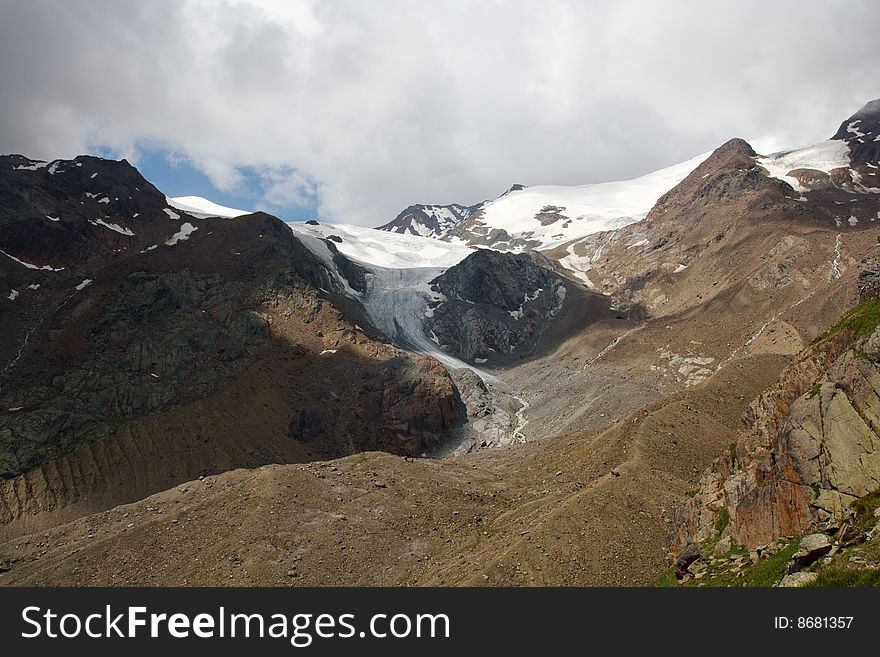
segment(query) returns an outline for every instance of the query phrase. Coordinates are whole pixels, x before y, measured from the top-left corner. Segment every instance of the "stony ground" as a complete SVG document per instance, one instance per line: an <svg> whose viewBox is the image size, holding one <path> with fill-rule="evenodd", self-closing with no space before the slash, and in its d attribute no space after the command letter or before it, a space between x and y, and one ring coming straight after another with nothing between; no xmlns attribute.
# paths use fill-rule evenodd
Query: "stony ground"
<svg viewBox="0 0 880 657"><path fill-rule="evenodd" d="M606 432L571 434L439 461L367 453L327 462L238 470L184 484L134 504L119 507L0 544L1 583L71 585L327 585L331 584L602 585L649 584L667 565L663 544L672 511L737 429L747 402L776 377L787 359L775 356L749 358L700 385L654 402Z"/></svg>

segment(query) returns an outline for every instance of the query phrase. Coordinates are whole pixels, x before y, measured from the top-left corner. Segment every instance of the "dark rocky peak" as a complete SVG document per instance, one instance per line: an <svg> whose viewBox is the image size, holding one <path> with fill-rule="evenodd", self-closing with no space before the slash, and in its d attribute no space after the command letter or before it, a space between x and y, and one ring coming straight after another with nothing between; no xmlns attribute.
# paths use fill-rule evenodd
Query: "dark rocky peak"
<svg viewBox="0 0 880 657"><path fill-rule="evenodd" d="M107 194L122 190L126 192L126 197L136 195L141 202L150 201L165 208L165 197L126 160L112 160L86 155L79 156L71 160L60 159L51 161L32 160L21 155L0 156L0 180L10 179L19 184L30 186L49 186L69 193L80 194L85 190L94 193L103 192Z"/></svg>
<svg viewBox="0 0 880 657"><path fill-rule="evenodd" d="M876 164L880 158L880 99L876 99L869 102L854 114L842 123L832 139L846 141L850 146L850 155L853 166L861 169L864 164L871 163Z"/></svg>
<svg viewBox="0 0 880 657"><path fill-rule="evenodd" d="M512 192L524 190L528 186L521 184L512 184L512 186L498 197L501 198L511 193Z"/></svg>
<svg viewBox="0 0 880 657"><path fill-rule="evenodd" d="M863 138L859 137L858 133L876 133L880 125L880 99L875 99L866 104L846 120L842 122L838 130L832 138L838 140L848 140Z"/></svg>
<svg viewBox="0 0 880 657"><path fill-rule="evenodd" d="M110 254L140 250L166 241L179 231L181 224L194 219L168 207L165 196L125 160L117 161L88 156L80 156L72 160L37 161L20 155L0 156L0 248L24 260L40 264L53 263L57 266L71 267L95 257L106 257Z"/></svg>
<svg viewBox="0 0 880 657"><path fill-rule="evenodd" d="M496 366L510 363L531 353L544 331L560 311L565 297L564 280L542 264L548 262L543 257L525 253L509 253L480 249L432 281L432 289L444 295L425 322L428 333L435 336L441 349L467 361L478 363L489 362Z"/></svg>
<svg viewBox="0 0 880 657"><path fill-rule="evenodd" d="M558 276L539 264L530 253L506 253L488 249L479 249L430 283L434 288L449 298L491 305L511 312L522 306L524 298L534 294L536 290L553 288L561 280Z"/></svg>
<svg viewBox="0 0 880 657"><path fill-rule="evenodd" d="M376 228L384 231L426 236L440 237L453 228L467 216L470 209L459 204L437 205L416 204L405 208L394 220Z"/></svg>

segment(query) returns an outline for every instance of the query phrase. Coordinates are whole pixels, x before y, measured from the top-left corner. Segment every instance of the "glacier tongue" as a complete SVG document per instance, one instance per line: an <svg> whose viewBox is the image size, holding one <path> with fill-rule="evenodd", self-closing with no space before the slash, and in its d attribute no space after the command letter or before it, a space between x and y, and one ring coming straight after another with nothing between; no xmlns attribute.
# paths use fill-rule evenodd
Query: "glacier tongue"
<svg viewBox="0 0 880 657"><path fill-rule="evenodd" d="M471 248L443 243L429 238L381 232L370 229L337 225L290 223L290 227L310 250L322 259L340 283L344 293L360 303L374 327L382 332L388 340L408 351L432 356L444 365L455 382L469 415L468 424L446 445L439 447L437 456L479 447L523 441L522 429L527 421L524 416L525 405L501 379L442 351L437 343L425 334L424 319L429 310L429 303L439 296L430 289L429 282L472 252ZM367 269L366 288L362 293L351 288L334 263L332 253L326 240L331 241L341 253Z"/></svg>

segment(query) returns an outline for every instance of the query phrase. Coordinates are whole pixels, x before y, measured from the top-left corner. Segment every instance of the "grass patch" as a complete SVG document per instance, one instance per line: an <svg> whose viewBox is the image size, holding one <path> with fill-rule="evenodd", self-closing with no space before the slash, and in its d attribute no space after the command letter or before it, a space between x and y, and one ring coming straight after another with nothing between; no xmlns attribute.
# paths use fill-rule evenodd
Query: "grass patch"
<svg viewBox="0 0 880 657"><path fill-rule="evenodd" d="M729 511L726 507L722 507L718 514L715 525L715 530L719 535L725 530L729 523L730 519Z"/></svg>
<svg viewBox="0 0 880 657"><path fill-rule="evenodd" d="M655 582L651 585L652 587L667 588L676 587L680 585L675 575L675 567L673 566L662 573Z"/></svg>
<svg viewBox="0 0 880 657"><path fill-rule="evenodd" d="M728 447L728 453L731 466L732 469L735 470L737 465L737 447L736 443L730 443Z"/></svg>
<svg viewBox="0 0 880 657"><path fill-rule="evenodd" d="M703 577L682 582L678 581L675 577L674 567L663 572L653 584L654 587L674 587L678 586L693 587L771 587L776 585L784 576L789 561L798 548L801 539L793 539L778 553L755 564L748 564L743 567L741 576L730 567L735 556L748 557L749 551L745 547L736 545L726 554L714 562L710 562ZM703 551L705 555L712 553Z"/></svg>
<svg viewBox="0 0 880 657"><path fill-rule="evenodd" d="M807 394L807 399L811 399L818 395L821 389L822 383L817 381L810 389Z"/></svg>
<svg viewBox="0 0 880 657"><path fill-rule="evenodd" d="M817 580L810 586L817 587L880 587L880 569L876 568L870 568L858 570L852 570L844 568L832 567L829 567L819 570Z"/></svg>
<svg viewBox="0 0 880 657"><path fill-rule="evenodd" d="M832 327L815 340L813 344L819 344L826 341L835 335L843 331L851 331L855 339L870 335L880 324L880 299L873 298L852 308Z"/></svg>
<svg viewBox="0 0 880 657"><path fill-rule="evenodd" d="M880 507L880 491L859 499L852 503L852 508L856 515L856 523L859 529L863 531L867 531L873 528L878 521L878 518L874 516L875 509Z"/></svg>
<svg viewBox="0 0 880 657"><path fill-rule="evenodd" d="M745 586L752 587L771 587L777 584L785 574L788 563L799 547L800 538L791 541L786 547L776 554L759 562L748 569L744 578Z"/></svg>

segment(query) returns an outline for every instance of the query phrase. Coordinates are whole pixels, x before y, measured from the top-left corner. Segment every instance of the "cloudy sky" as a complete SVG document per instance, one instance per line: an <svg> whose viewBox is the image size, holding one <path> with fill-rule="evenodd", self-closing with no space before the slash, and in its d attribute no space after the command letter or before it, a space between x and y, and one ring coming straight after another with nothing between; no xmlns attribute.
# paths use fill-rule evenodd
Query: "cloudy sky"
<svg viewBox="0 0 880 657"><path fill-rule="evenodd" d="M287 219L311 217L368 225L382 224L411 202L470 203L499 195L514 182L575 184L633 177L710 150L732 136L768 137L793 147L829 137L842 120L880 92L879 1L768 2L643 1L287 0L0 0L0 150L46 159L90 153L129 158L168 195L199 194L246 209L267 209Z"/></svg>

